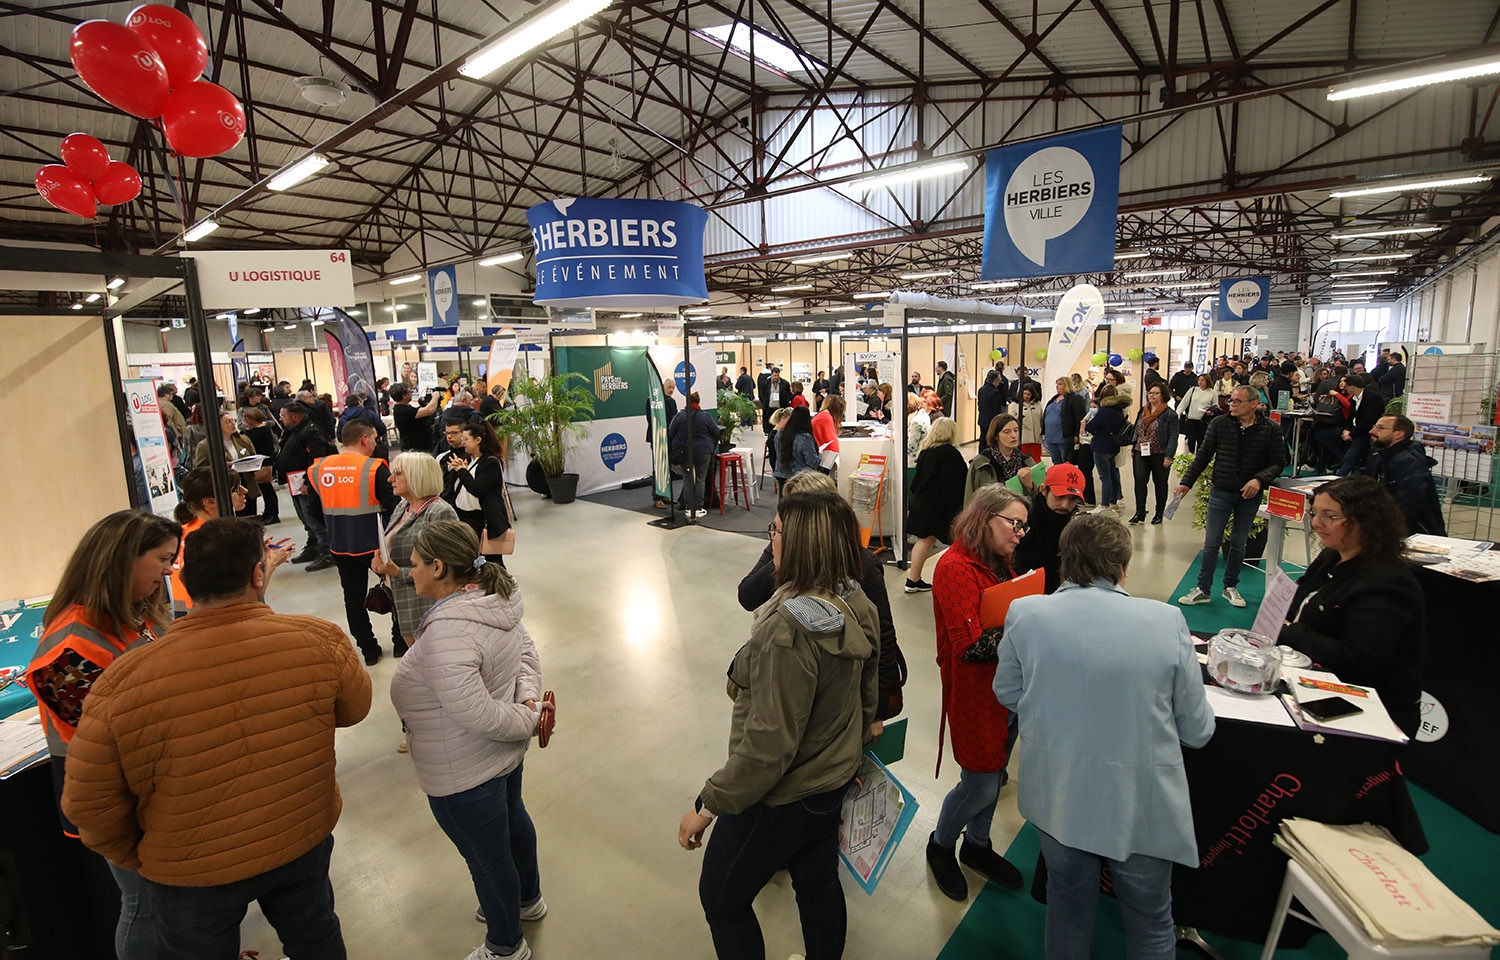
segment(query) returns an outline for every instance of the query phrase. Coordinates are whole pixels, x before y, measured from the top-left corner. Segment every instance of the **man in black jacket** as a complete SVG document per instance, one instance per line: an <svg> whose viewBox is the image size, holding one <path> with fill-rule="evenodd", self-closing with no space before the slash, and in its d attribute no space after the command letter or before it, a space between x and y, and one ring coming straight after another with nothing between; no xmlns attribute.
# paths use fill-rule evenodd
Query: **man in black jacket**
<svg viewBox="0 0 1500 960"><path fill-rule="evenodd" d="M1234 517L1222 595L1234 607L1247 606L1237 587L1251 525L1261 504L1263 491L1280 475L1287 462L1287 450L1280 430L1266 418L1257 415L1258 393L1252 387L1236 387L1229 396L1229 415L1212 418L1195 458L1173 495L1178 498L1184 497L1212 460L1213 464L1212 486L1208 503L1204 544L1197 586L1176 601L1184 606L1211 602L1211 590L1226 527Z"/></svg>
<svg viewBox="0 0 1500 960"><path fill-rule="evenodd" d="M329 407L310 390L305 390L298 393L298 400L308 411L308 415L323 431L325 435L330 438L337 435L337 424L336 419Z"/></svg>
<svg viewBox="0 0 1500 960"><path fill-rule="evenodd" d="M981 448L986 446L985 439L991 421L1004 410L1004 399L998 384L1000 377L998 372L993 369L987 372L984 384L977 391L976 399L978 416L978 432Z"/></svg>
<svg viewBox="0 0 1500 960"><path fill-rule="evenodd" d="M293 563L312 561L308 570L321 570L333 566L320 501L307 486L306 473L315 460L337 452L327 434L310 418L308 408L303 404L295 401L283 406L281 417L285 430L277 463L280 472L286 478L296 512L307 533L307 543L301 552L292 558Z"/></svg>
<svg viewBox="0 0 1500 960"><path fill-rule="evenodd" d="M1167 380L1160 372L1160 358L1153 354L1148 361L1143 376L1142 386L1143 396L1148 396L1151 387L1160 384L1164 390L1171 391Z"/></svg>
<svg viewBox="0 0 1500 960"><path fill-rule="evenodd" d="M780 378L780 369L772 367L768 378L759 385L760 401L764 433L768 438L771 434L770 417L775 410L790 405L791 395L789 384Z"/></svg>
<svg viewBox="0 0 1500 960"><path fill-rule="evenodd" d="M1181 370L1172 377L1169 382L1169 389L1175 402L1180 402L1187 391L1196 386L1197 378L1192 361L1187 361Z"/></svg>
<svg viewBox="0 0 1500 960"><path fill-rule="evenodd" d="M951 418L953 414L956 390L956 375L950 371L945 361L939 361L937 365L938 377L936 391L942 404L943 416Z"/></svg>
<svg viewBox="0 0 1500 960"><path fill-rule="evenodd" d="M1344 379L1350 402L1349 418L1340 437L1349 444L1337 472L1338 476L1346 476L1363 466L1369 452L1371 431L1384 412L1385 400L1376 389L1371 389L1373 382L1370 376L1363 374L1352 374Z"/></svg>
<svg viewBox="0 0 1500 960"><path fill-rule="evenodd" d="M1437 461L1425 454L1422 447L1411 439L1415 432L1415 424L1403 415L1382 416L1371 430L1371 439L1374 449L1367 463L1366 472L1377 479L1393 496L1406 519L1409 533L1447 536L1441 504L1431 472Z"/></svg>

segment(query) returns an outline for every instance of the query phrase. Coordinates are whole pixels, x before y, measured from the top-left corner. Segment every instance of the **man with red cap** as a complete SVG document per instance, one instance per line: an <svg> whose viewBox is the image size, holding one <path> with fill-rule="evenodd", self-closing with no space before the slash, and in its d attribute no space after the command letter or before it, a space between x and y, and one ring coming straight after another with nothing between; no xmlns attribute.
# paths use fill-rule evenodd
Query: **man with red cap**
<svg viewBox="0 0 1500 960"><path fill-rule="evenodd" d="M1030 506L1030 529L1018 546L1014 558L1014 568L1018 572L1039 568L1045 571L1045 592L1051 594L1060 585L1059 540L1064 528L1084 501L1084 479L1081 469L1071 464L1064 463L1052 466L1046 473L1043 484L1033 497Z"/></svg>

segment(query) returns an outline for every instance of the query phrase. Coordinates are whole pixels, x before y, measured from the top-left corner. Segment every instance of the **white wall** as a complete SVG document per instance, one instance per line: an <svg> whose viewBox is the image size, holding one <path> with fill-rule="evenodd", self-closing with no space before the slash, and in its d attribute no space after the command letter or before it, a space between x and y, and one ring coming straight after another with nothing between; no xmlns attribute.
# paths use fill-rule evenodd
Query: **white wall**
<svg viewBox="0 0 1500 960"><path fill-rule="evenodd" d="M1500 245L1492 244L1457 263L1449 272L1401 299L1395 312L1394 339L1441 342L1463 342L1488 345L1493 350L1500 341ZM1487 232L1498 223L1494 219L1485 224L1480 233Z"/></svg>

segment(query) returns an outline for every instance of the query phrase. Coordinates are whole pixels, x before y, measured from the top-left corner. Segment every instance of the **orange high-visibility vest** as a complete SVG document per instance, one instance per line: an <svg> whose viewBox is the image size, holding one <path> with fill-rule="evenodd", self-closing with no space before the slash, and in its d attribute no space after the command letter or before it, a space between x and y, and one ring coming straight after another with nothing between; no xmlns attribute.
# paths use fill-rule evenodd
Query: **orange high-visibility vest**
<svg viewBox="0 0 1500 960"><path fill-rule="evenodd" d="M308 471L309 489L316 491L322 505L331 553L349 555L361 555L375 552L378 548L377 516L382 509L376 494L376 474L386 460L350 453L340 453L316 460Z"/></svg>

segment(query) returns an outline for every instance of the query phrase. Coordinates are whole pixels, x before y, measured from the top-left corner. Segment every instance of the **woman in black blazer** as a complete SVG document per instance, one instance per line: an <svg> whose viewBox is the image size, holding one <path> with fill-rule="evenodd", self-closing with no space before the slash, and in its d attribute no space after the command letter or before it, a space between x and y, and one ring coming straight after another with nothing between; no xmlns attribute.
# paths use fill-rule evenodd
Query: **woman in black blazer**
<svg viewBox="0 0 1500 960"><path fill-rule="evenodd" d="M1315 492L1310 523L1325 548L1301 577L1278 642L1305 653L1315 664L1338 675L1344 682L1374 687L1395 723L1410 736L1417 731L1425 649L1423 594L1403 555L1406 532L1404 517L1392 498L1376 480L1359 474L1323 484Z"/></svg>
<svg viewBox="0 0 1500 960"><path fill-rule="evenodd" d="M940 416L932 424L920 448L910 489L906 533L918 539L913 545L904 589L906 593L930 591L933 586L922 579L923 567L940 540L945 544L951 543L953 521L963 507L968 468L964 457L957 447L957 428L954 420Z"/></svg>
<svg viewBox="0 0 1500 960"><path fill-rule="evenodd" d="M501 539L511 527L511 519L501 460L501 445L490 422L477 418L464 424L462 430L463 453L453 453L447 462L457 485L457 495L454 505L460 519L474 529L481 541L481 550L487 560L499 562L504 567L503 556L497 548Z"/></svg>

